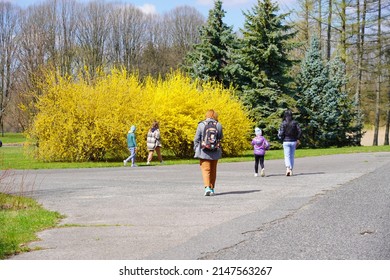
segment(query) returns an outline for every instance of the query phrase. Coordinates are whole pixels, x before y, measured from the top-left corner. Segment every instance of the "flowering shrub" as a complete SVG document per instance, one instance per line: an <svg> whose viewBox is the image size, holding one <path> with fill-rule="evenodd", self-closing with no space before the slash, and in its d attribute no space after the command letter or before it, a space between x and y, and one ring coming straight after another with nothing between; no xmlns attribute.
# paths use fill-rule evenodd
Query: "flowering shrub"
<svg viewBox="0 0 390 280"><path fill-rule="evenodd" d="M136 133L138 148L137 156L144 159L147 155L146 142L146 134L154 120L159 121L163 148L171 151L178 157L187 158L193 156L192 144L198 122L204 119L205 112L211 108L217 111L224 130L223 150L225 155L237 155L248 148L248 137L252 125L240 103L232 97L231 92L222 88L219 84L213 83L201 84L197 82L192 82L190 78L179 72L172 73L164 80L154 80L150 78L141 83L136 74L129 74L124 70L113 70L110 75L100 75L93 84L85 78L79 77L77 81L66 78L59 78L53 73L48 74L46 81L42 87L43 94L38 97L37 107L38 111L27 134L37 145L35 154L37 158L48 161L78 161L119 159L127 155L126 134L132 124L137 125Z"/></svg>

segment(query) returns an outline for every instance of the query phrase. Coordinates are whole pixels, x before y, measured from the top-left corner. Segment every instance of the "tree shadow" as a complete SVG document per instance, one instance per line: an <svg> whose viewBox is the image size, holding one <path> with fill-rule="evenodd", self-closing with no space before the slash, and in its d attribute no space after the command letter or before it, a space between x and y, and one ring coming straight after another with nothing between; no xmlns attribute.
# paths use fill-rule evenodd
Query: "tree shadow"
<svg viewBox="0 0 390 280"><path fill-rule="evenodd" d="M242 194L246 194L258 192L262 191L260 190L248 190L246 191L234 191L228 192L216 193L215 196L223 195Z"/></svg>

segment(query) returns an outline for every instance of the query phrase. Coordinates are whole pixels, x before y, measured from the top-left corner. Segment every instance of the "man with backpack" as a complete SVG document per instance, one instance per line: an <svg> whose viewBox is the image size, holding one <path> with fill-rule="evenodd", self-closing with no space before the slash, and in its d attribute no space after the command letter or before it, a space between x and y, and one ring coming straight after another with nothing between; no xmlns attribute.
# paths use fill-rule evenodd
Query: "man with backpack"
<svg viewBox="0 0 390 280"><path fill-rule="evenodd" d="M223 137L222 126L218 121L218 115L215 111L211 109L206 112L206 119L198 123L198 125L194 140L194 144L195 158L200 158L200 166L202 174L204 185L205 196L211 196L215 194L215 186L218 160L222 157L222 151L220 143Z"/></svg>

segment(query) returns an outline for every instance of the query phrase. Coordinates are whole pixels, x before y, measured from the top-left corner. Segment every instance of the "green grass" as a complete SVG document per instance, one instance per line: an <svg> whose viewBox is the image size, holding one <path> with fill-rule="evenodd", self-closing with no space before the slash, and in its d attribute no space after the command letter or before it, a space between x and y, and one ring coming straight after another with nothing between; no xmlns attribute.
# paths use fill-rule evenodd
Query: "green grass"
<svg viewBox="0 0 390 280"><path fill-rule="evenodd" d="M30 156L28 150L21 145L25 140L22 134L14 133L6 133L2 140L5 145L0 150L0 170L13 169L46 169L79 168L122 167L123 165L122 161L114 162L47 162L39 161ZM374 152L390 152L390 146L362 146L360 147L328 148L326 149L298 149L296 153L296 157L304 157L351 153ZM199 162L195 159L175 159L167 150L163 150L163 156L165 164L171 165L174 164L190 164ZM253 155L252 151L247 151L242 156L231 158L222 157L221 162L230 162L249 161L253 160ZM283 150L269 150L266 156L267 160L274 159L283 159ZM140 166L145 165L144 161L136 163Z"/></svg>
<svg viewBox="0 0 390 280"><path fill-rule="evenodd" d="M33 250L27 246L26 243L37 240L36 232L38 232L48 228L54 227L58 222L61 217L59 213L46 210L33 199L19 196L12 196L1 192L0 194L0 259L4 259L10 255Z"/></svg>
<svg viewBox="0 0 390 280"><path fill-rule="evenodd" d="M3 143L4 144L19 144L25 142L26 139L22 133L4 133L4 135L3 137L0 133L0 139Z"/></svg>

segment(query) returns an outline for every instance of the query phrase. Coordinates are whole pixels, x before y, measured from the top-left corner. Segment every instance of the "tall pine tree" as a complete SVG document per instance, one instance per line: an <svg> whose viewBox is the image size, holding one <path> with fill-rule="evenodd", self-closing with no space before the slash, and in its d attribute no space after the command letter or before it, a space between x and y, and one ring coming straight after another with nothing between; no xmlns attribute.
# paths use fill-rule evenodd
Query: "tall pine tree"
<svg viewBox="0 0 390 280"><path fill-rule="evenodd" d="M189 53L186 58L184 68L190 75L191 77L200 79L205 81L214 80L222 83L225 87L229 87L232 82L232 76L230 73L229 67L233 50L237 45L237 37L233 32L233 28L226 25L223 21L226 12L222 9L222 0L216 0L214 3L214 8L210 10L206 25L203 26L200 30L200 43L194 46L194 50Z"/></svg>
<svg viewBox="0 0 390 280"><path fill-rule="evenodd" d="M303 132L303 144L312 147L324 147L354 145L360 143L360 132L362 126L355 124L358 116L354 109L353 102L344 90L346 82L344 67L346 67L338 57L336 57L326 64L322 60L319 42L318 38L313 38L309 49L301 65L301 71L298 78L298 88L296 96L297 106L300 114L299 119Z"/></svg>
<svg viewBox="0 0 390 280"><path fill-rule="evenodd" d="M251 11L244 13L246 19L242 31L243 37L241 41L242 45L238 52L241 60L237 62L241 65L241 78L237 88L241 90L241 98L246 106L249 110L252 117L260 127L266 128L271 139L275 139L280 122L281 112L288 107L294 107L294 101L290 96L290 92L289 88L293 80L288 74L293 64L288 55L289 51L296 46L290 41L296 34L291 27L283 23L288 14L276 14L279 10L279 6L270 0L258 0L257 5L254 6Z"/></svg>

